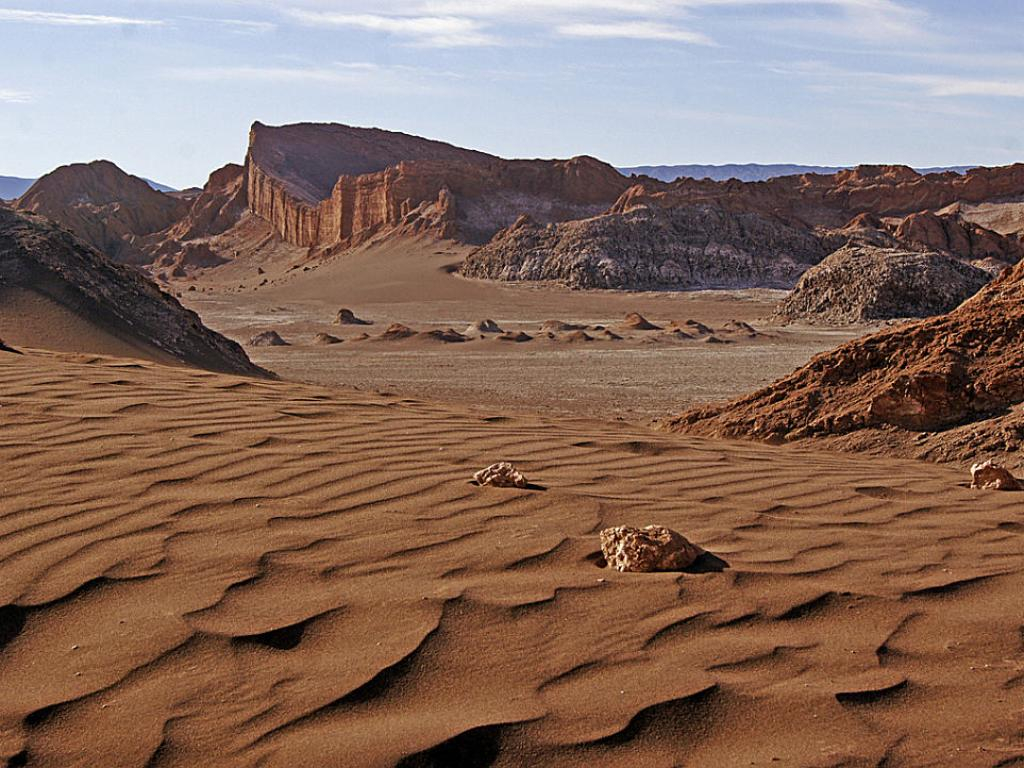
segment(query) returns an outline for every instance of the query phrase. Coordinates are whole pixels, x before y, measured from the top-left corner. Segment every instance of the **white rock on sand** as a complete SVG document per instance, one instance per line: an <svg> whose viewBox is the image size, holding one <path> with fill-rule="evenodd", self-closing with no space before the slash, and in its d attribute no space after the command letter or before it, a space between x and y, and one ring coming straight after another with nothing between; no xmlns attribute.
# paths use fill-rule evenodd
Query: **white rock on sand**
<svg viewBox="0 0 1024 768"><path fill-rule="evenodd" d="M649 525L641 529L629 526L620 526L602 530L600 534L602 552L609 567L622 572L648 572L681 570L692 565L705 551L677 532L662 526Z"/></svg>
<svg viewBox="0 0 1024 768"><path fill-rule="evenodd" d="M473 475L473 480L482 486L526 488L529 484L527 478L513 464L506 462L499 462L479 471Z"/></svg>
<svg viewBox="0 0 1024 768"><path fill-rule="evenodd" d="M972 481L971 487L982 489L1016 491L1021 489L1020 484L1008 470L991 460L975 464L971 467Z"/></svg>

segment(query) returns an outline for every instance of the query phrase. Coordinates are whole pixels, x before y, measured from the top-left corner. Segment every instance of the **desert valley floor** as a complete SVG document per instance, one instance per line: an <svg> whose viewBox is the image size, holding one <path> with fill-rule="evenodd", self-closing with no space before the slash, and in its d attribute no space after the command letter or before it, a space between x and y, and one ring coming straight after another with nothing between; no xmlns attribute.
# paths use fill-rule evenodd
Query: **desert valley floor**
<svg viewBox="0 0 1024 768"><path fill-rule="evenodd" d="M245 344L258 331L276 330L290 347L246 347L252 359L291 380L358 387L453 403L475 403L519 411L592 416L645 423L696 403L727 399L767 384L805 363L813 355L863 333L865 328L764 327L763 322L784 292L772 290L661 292L577 291L558 286L504 285L460 278L449 271L471 249L416 239L342 253L304 273L259 273L251 262L219 271L216 284L201 284L205 291L187 291L188 283L176 284L184 303L199 312L209 326ZM421 332L451 328L464 334L469 324L491 318L505 331L528 333L532 340L523 344L470 334L467 343L444 343ZM686 320L697 321L716 333L685 338L672 334ZM341 326L333 323L339 308L348 308L374 325ZM401 323L421 333L408 339L379 339L391 323ZM640 331L624 326L624 317L637 311L661 330ZM584 328L589 340L567 330L541 331L550 320ZM316 333L329 333L345 343L326 346L313 344ZM755 325L757 336L731 326L733 320ZM608 339L602 327L623 338Z"/></svg>

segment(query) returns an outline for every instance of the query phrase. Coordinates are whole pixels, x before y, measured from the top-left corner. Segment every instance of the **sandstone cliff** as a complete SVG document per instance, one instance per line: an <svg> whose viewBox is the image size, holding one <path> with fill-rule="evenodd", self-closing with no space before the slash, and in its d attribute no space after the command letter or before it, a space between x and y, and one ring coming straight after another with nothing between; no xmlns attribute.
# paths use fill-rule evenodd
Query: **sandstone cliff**
<svg viewBox="0 0 1024 768"><path fill-rule="evenodd" d="M979 290L992 278L989 273L948 255L934 252L912 252L868 246L848 246L835 252L803 274L795 288L779 306L774 315L776 321L790 323L799 321L835 325L872 323L897 318L922 318L950 312Z"/></svg>
<svg viewBox="0 0 1024 768"><path fill-rule="evenodd" d="M1017 450L1024 441L1024 376L1024 266L1022 262L947 315L908 324L855 340L814 358L808 365L785 378L734 402L696 408L668 422L671 428L696 434L782 441L829 438L836 447L893 448L910 455L964 461L986 450Z"/></svg>
<svg viewBox="0 0 1024 768"><path fill-rule="evenodd" d="M755 213L732 213L711 205L665 208L655 205L638 204L627 210L583 220L542 226L525 217L468 256L460 270L463 276L514 281L555 281L578 288L676 288L790 287L807 268L821 260L825 254L817 238L806 230L794 228Z"/></svg>
<svg viewBox="0 0 1024 768"><path fill-rule="evenodd" d="M407 232L430 231L441 237L457 237L468 242L483 242L524 213L546 222L591 216L609 207L630 183L610 166L586 156L565 161L520 160L510 161L443 143L385 131L336 125L298 125L270 127L257 123L252 128L246 164L248 209L270 223L279 236L293 245L318 249L351 246L396 229Z"/></svg>
<svg viewBox="0 0 1024 768"><path fill-rule="evenodd" d="M188 202L154 190L144 180L126 173L109 161L96 161L92 163L63 166L37 180L15 204L16 209L40 214L68 228L84 241L117 261L140 264L148 261L149 257L136 241L141 237L165 229L184 216L189 207Z"/></svg>
<svg viewBox="0 0 1024 768"><path fill-rule="evenodd" d="M11 338L32 346L47 347L48 334L58 335L59 329L45 318L10 317L4 314L8 308L25 306L53 308L63 317L75 317L81 325L94 329L97 337L122 339L135 356L150 357L160 362L175 361L220 372L265 376L267 372L250 362L239 345L206 328L195 313L184 308L171 296L163 292L132 267L116 264L68 231L42 217L0 208L0 327L28 326L34 329L32 339ZM21 302L26 295L40 301ZM96 351L86 343L80 351Z"/></svg>

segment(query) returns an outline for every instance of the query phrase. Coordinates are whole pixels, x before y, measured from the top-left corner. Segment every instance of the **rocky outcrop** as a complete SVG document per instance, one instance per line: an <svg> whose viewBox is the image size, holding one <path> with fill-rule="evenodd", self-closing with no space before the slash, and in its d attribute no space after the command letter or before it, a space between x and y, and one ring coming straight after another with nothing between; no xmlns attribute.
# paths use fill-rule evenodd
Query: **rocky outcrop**
<svg viewBox="0 0 1024 768"><path fill-rule="evenodd" d="M908 167L867 165L829 175L809 174L783 177L761 182L752 182L681 179L669 184L646 179L627 190L612 210L627 210L640 201L670 207L700 204L713 204L731 211L755 212L779 218L794 226L841 228L859 214L868 213L878 217L904 216L921 211L936 211L958 202L973 203L1024 194L1024 163L998 168L976 168L962 175L952 172L922 175Z"/></svg>
<svg viewBox="0 0 1024 768"><path fill-rule="evenodd" d="M215 371L247 375L266 376L267 372L251 363L240 346L205 327L195 313L184 308L176 299L160 290L135 269L115 263L65 229L39 216L0 208L0 293L19 292L40 296L75 315L104 334L121 339L141 354L153 349L155 359L165 361L169 359Z"/></svg>
<svg viewBox="0 0 1024 768"><path fill-rule="evenodd" d="M622 526L605 529L600 532L601 553L609 567L621 572L645 572L678 571L690 567L705 552L679 533L663 526L649 525L643 528Z"/></svg>
<svg viewBox="0 0 1024 768"><path fill-rule="evenodd" d="M915 249L944 252L964 261L981 262L992 260L1004 265L1016 264L1024 255L1024 243L1017 237L1009 237L968 221L956 212L941 214L926 211L909 215L894 228L893 235L900 243Z"/></svg>
<svg viewBox="0 0 1024 768"><path fill-rule="evenodd" d="M1024 395L1024 267L1023 261L949 314L900 326L844 344L835 350L816 356L809 364L785 378L733 402L695 408L668 422L668 427L697 434L785 441L843 436L874 429L881 444L904 444L902 433L952 431L948 434L921 436L928 450L901 450L910 454L962 461L981 451L1016 450L1024 441L1024 420L1020 408Z"/></svg>
<svg viewBox="0 0 1024 768"><path fill-rule="evenodd" d="M514 281L554 281L578 288L674 289L760 287L791 288L802 273L826 255L818 239L807 230L792 227L756 213L733 213L711 205L668 207L639 202L616 212L588 219L543 226L524 216L511 227L499 233L490 243L469 255L459 270L466 277Z"/></svg>
<svg viewBox="0 0 1024 768"><path fill-rule="evenodd" d="M358 317L351 309L343 308L338 311L333 324L340 325L356 325L363 326L372 325L372 322Z"/></svg>
<svg viewBox="0 0 1024 768"><path fill-rule="evenodd" d="M608 207L630 183L610 166L586 156L565 161L507 160L400 133L335 125L297 125L270 127L257 123L252 128L246 166L249 210L270 224L284 241L304 247L322 249L356 245L384 233L430 234L481 243L524 212L546 222L592 215Z"/></svg>
<svg viewBox="0 0 1024 768"><path fill-rule="evenodd" d="M804 322L814 324L843 325L869 323L898 318L920 318L942 314L952 310L983 287L992 278L988 272L939 253L919 253L866 246L848 246L835 252L803 275L794 289L778 307L773 319L783 323Z"/></svg>
<svg viewBox="0 0 1024 768"><path fill-rule="evenodd" d="M165 229L179 220L189 209L188 202L155 190L143 179L127 174L111 162L101 161L63 166L37 180L14 204L17 209L42 215L68 228L85 242L116 261L138 264L146 263L151 259L139 241L144 237Z"/></svg>

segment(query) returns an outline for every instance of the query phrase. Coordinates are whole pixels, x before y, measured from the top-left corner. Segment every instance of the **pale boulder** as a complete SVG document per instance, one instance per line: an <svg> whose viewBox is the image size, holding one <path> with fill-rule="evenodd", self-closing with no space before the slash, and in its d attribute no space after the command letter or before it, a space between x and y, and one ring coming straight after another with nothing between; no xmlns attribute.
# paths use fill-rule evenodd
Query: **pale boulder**
<svg viewBox="0 0 1024 768"><path fill-rule="evenodd" d="M473 475L473 480L480 486L527 488L529 483L526 477L513 464L506 462L499 462L479 471Z"/></svg>
<svg viewBox="0 0 1024 768"><path fill-rule="evenodd" d="M982 489L1016 491L1021 489L1020 484L1008 470L991 460L975 464L971 467L972 481L971 487Z"/></svg>
<svg viewBox="0 0 1024 768"><path fill-rule="evenodd" d="M678 571L689 567L705 552L677 532L662 526L650 525L643 528L622 526L605 529L600 534L602 552L609 567L622 572Z"/></svg>

